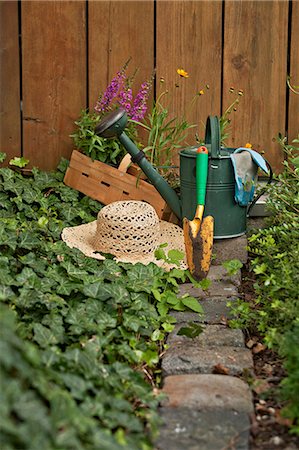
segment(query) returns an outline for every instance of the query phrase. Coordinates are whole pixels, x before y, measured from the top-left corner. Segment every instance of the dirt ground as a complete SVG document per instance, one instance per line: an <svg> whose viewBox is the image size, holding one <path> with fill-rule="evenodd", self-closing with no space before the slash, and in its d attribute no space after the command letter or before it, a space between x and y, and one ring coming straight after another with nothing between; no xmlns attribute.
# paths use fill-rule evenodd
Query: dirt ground
<svg viewBox="0 0 299 450"><path fill-rule="evenodd" d="M253 330L246 335L246 346L252 350L254 365L254 372L253 379L249 380L252 390L254 398L255 412L251 419L250 450L299 450L299 436L293 435L289 432L291 423L288 419L284 418L281 412L284 405L279 395L279 385L286 374L281 360L276 353L268 349L264 346L260 337ZM253 274L246 268L243 272L242 276L241 295L246 301L253 301L254 297L253 283L254 279Z"/></svg>

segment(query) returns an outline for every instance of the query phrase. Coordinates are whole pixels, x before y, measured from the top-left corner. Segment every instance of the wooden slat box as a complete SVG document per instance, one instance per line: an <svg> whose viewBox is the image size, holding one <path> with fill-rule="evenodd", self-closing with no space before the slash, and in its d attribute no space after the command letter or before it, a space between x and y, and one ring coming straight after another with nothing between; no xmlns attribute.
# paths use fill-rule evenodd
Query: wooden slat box
<svg viewBox="0 0 299 450"><path fill-rule="evenodd" d="M121 170L112 167L99 161L93 160L76 150L73 150L69 166L66 172L64 179L65 184L106 205L115 201L124 200L138 200L147 202L152 205L155 209L159 218L176 224L178 220L154 186L147 182Z"/></svg>

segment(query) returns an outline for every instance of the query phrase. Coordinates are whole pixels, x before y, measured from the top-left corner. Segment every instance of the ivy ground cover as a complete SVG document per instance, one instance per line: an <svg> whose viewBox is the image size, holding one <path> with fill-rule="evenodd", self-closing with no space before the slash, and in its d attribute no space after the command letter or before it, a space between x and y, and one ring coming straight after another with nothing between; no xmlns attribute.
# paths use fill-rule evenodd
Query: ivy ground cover
<svg viewBox="0 0 299 450"><path fill-rule="evenodd" d="M193 297L177 298L178 283L185 281L187 273L175 268L168 274L154 264L144 265L118 264L111 259L100 261L84 257L78 250L68 248L59 238L63 227L76 225L94 220L101 205L64 185L63 179L67 161L63 161L54 174L33 169L31 177L25 177L10 168L0 168L0 307L1 313L0 358L1 376L0 421L1 449L43 450L54 449L146 450L151 448L159 420L157 412L159 376L159 355L165 350L164 335L172 330L174 321L168 313L170 308L180 310L188 308L200 313L201 307Z"/></svg>

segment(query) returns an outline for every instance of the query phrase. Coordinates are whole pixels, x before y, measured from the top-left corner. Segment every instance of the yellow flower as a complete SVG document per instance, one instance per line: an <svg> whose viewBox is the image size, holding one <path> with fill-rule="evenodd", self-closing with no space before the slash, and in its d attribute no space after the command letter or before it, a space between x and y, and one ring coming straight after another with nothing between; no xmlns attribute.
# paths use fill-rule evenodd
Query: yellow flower
<svg viewBox="0 0 299 450"><path fill-rule="evenodd" d="M204 90L203 89L199 91L198 94L199 95L204 95Z"/></svg>
<svg viewBox="0 0 299 450"><path fill-rule="evenodd" d="M178 76L179 74L181 77L188 78L189 76L189 75L185 70L181 68L182 69L177 69Z"/></svg>
<svg viewBox="0 0 299 450"><path fill-rule="evenodd" d="M252 144L250 143L246 143L245 148L252 148Z"/></svg>

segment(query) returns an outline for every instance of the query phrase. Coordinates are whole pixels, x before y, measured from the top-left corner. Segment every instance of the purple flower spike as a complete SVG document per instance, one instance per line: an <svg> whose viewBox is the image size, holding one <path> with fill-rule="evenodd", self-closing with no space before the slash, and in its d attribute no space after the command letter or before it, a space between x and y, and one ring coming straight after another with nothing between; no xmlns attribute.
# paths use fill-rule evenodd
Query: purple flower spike
<svg viewBox="0 0 299 450"><path fill-rule="evenodd" d="M132 89L130 88L125 89L123 88L119 93L118 103L125 109L128 114L129 115L130 115L131 107L132 107L131 103L133 98L132 91Z"/></svg>
<svg viewBox="0 0 299 450"><path fill-rule="evenodd" d="M100 113L107 111L112 101L117 95L126 77L125 72L120 70L112 80L106 89L106 90L99 101L96 104L94 110Z"/></svg>
<svg viewBox="0 0 299 450"><path fill-rule="evenodd" d="M134 98L133 106L130 113L131 119L134 120L139 121L143 119L147 110L147 102L152 83L148 81L143 83L142 83L141 87L135 99Z"/></svg>

